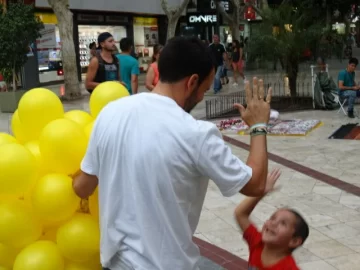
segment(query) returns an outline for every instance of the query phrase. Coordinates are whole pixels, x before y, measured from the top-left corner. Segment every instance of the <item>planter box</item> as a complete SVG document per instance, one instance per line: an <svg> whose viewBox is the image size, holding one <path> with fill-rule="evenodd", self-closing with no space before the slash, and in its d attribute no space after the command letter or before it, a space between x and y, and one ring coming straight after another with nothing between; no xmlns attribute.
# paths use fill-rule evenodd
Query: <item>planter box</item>
<svg viewBox="0 0 360 270"><path fill-rule="evenodd" d="M19 91L11 92L0 92L0 111L4 113L14 113L16 110L18 106L19 101L26 91L24 90L17 90Z"/></svg>

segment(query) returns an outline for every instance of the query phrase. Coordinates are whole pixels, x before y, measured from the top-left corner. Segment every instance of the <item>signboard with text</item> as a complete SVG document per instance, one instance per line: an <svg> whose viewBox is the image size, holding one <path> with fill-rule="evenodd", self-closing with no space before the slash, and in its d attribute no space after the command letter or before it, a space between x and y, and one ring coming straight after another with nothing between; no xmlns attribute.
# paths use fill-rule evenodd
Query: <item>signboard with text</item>
<svg viewBox="0 0 360 270"><path fill-rule="evenodd" d="M216 0L192 0L194 6L195 4L197 12L205 13L208 12L215 12L216 10ZM221 0L223 1L219 1L219 3L227 13L231 13L233 9L232 6L231 2L228 0Z"/></svg>
<svg viewBox="0 0 360 270"><path fill-rule="evenodd" d="M218 20L217 15L213 14L188 14L187 17L187 22L190 24L216 24Z"/></svg>

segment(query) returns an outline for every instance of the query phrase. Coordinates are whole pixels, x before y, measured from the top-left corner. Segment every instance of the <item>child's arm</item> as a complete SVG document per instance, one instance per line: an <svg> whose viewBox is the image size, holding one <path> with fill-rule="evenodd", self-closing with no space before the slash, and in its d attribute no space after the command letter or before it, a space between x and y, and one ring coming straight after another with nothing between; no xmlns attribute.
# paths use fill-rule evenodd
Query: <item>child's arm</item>
<svg viewBox="0 0 360 270"><path fill-rule="evenodd" d="M245 199L239 204L235 210L235 217L242 231L246 231L246 230L250 225L251 223L249 217L252 212L256 206L266 194L272 191L276 182L280 176L280 174L281 174L279 169L275 169L269 173L267 178L265 192L263 196L261 197L253 198L255 197L249 197Z"/></svg>

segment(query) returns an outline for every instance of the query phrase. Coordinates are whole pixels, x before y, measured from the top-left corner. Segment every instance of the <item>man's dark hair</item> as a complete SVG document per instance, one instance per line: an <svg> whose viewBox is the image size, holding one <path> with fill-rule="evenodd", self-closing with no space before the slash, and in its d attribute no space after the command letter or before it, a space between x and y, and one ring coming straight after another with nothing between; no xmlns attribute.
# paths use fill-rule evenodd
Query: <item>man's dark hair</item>
<svg viewBox="0 0 360 270"><path fill-rule="evenodd" d="M288 211L289 211L295 216L296 220L295 228L294 237L298 237L302 239L302 244L303 244L309 235L309 227L307 223L303 217L296 211L292 209L288 209Z"/></svg>
<svg viewBox="0 0 360 270"><path fill-rule="evenodd" d="M349 59L349 64L355 64L355 66L358 66L358 62L359 63L357 58L353 58L355 57Z"/></svg>
<svg viewBox="0 0 360 270"><path fill-rule="evenodd" d="M131 50L132 44L132 40L129 38L122 38L120 41L120 48L122 52L129 52Z"/></svg>
<svg viewBox="0 0 360 270"><path fill-rule="evenodd" d="M163 49L159 59L158 65L160 81L166 83L175 83L191 75L196 74L199 76L199 83L200 85L215 67L215 62L208 47L198 38L175 37L175 38L170 39Z"/></svg>

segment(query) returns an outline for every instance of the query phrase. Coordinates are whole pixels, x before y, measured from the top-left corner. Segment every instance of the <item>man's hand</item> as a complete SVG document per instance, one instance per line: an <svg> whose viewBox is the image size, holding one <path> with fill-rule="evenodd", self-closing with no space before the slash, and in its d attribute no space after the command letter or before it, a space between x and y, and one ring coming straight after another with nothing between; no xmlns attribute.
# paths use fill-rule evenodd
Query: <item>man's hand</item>
<svg viewBox="0 0 360 270"><path fill-rule="evenodd" d="M274 169L269 173L267 177L265 191L264 193L267 194L275 190L275 188L274 187L281 174L281 173L280 169Z"/></svg>
<svg viewBox="0 0 360 270"><path fill-rule="evenodd" d="M270 111L271 93L273 89L269 88L265 101L264 99L265 95L264 84L263 80L259 80L255 77L253 80L253 89L251 89L249 81L246 81L245 84L246 100L247 108L245 109L243 105L239 104L233 105L238 109L240 113L242 118L249 127L259 123L266 124L269 122L270 115Z"/></svg>

